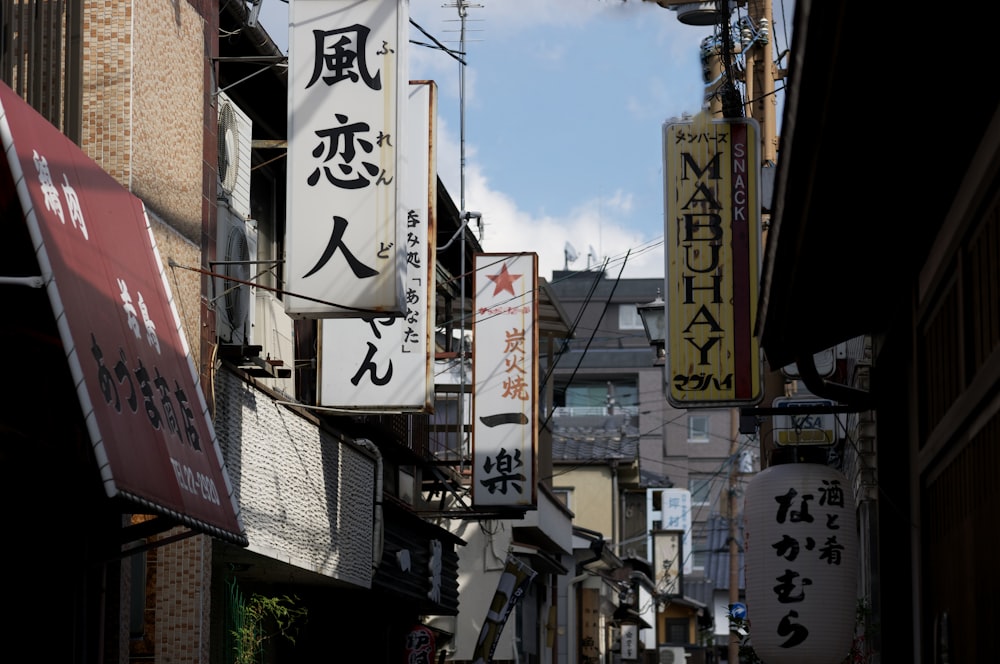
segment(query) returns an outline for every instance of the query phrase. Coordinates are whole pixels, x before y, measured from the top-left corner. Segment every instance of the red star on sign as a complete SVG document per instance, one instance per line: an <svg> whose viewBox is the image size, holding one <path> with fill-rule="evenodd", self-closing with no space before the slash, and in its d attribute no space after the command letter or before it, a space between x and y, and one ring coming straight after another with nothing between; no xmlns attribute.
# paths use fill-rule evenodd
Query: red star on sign
<svg viewBox="0 0 1000 664"><path fill-rule="evenodd" d="M514 281L521 278L523 274L510 274L507 269L507 265L503 263L500 273L496 275L487 275L489 279L493 281L495 285L494 296L498 295L504 290L509 291L512 296L516 295L513 286Z"/></svg>

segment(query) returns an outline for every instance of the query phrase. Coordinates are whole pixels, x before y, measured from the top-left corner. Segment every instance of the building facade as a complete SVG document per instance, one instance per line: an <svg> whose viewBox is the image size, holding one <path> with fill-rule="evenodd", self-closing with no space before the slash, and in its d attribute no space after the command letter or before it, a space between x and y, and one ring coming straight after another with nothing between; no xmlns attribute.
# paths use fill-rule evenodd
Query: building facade
<svg viewBox="0 0 1000 664"><path fill-rule="evenodd" d="M857 76L866 58L856 45L876 43L886 34L905 34L923 22L891 10L869 12L846 2L808 2L796 2L793 46L774 199L764 265L758 335L772 371L795 362L811 393L845 406L848 438L842 466L857 498L861 564L857 574L858 597L871 611L858 627L869 661L975 661L990 656L995 613L978 589L996 586L997 572L984 534L995 520L997 457L997 325L998 246L997 222L998 90L980 88L975 68L951 67L936 98L959 109L944 142L923 131L912 137L894 136L876 149L891 158L895 184L861 206L852 191L871 182L847 147L875 118L857 115L856 100L879 95L880 83ZM973 62L987 56L985 44L966 44L957 31L935 47ZM841 375L824 376L815 358L843 344L850 369ZM835 315L810 321L801 316L814 302L823 306L844 302ZM900 90L926 81L916 71L892 77ZM995 19L993 9L975 16L976 22ZM933 114L921 115L916 124L934 125ZM762 448L766 464L775 456L771 447ZM967 89L977 89L974 101L963 100Z"/></svg>
<svg viewBox="0 0 1000 664"><path fill-rule="evenodd" d="M738 433L738 412L730 408L676 409L666 400L664 367L657 365L636 307L649 303L662 293L663 281L658 279L615 279L605 268L583 271L557 271L550 284L574 324L572 337L562 348L552 373L554 384L553 438L554 487L575 513L574 524L602 533L617 556L644 560L652 565L658 593L672 593L684 619L693 616L702 618L683 643L669 643L665 625L648 631L657 647L688 647L691 656L708 658L719 640L710 627L712 621L728 635L727 614L713 614L715 587L728 588L728 579L715 579L708 573L718 565L709 559L719 553L710 549L710 525L721 516L729 516L731 488L739 490L759 465L753 437ZM667 588L656 534L679 530L682 534L679 545L681 560L672 573L677 582ZM736 519L740 520L742 500L736 500ZM663 607L658 607L659 621L663 620Z"/></svg>
<svg viewBox="0 0 1000 664"><path fill-rule="evenodd" d="M33 542L52 526L45 511L58 512L74 554L62 565L55 547L25 559L17 591L25 598L24 617L11 622L11 632L46 644L48 655L64 661L240 661L313 659L346 643L365 643L372 661L396 661L412 649L416 657L435 658L437 635L422 624L423 617L458 613L458 537L420 516L428 417L374 413L334 416L315 410L316 322L291 321L282 310L285 166L272 158L286 136L284 56L251 20L245 3L118 3L99 9L88 3L3 3L2 72L6 162L3 175L9 303L21 316L2 325L4 336L25 362L25 393L5 404L0 420L16 445L5 446L5 468L47 468L48 501L22 510L12 524ZM444 191L438 230L450 236L459 228L458 214ZM23 397L44 391L60 417L24 418L37 410ZM441 279L449 282L461 255L454 251L440 256ZM49 231L71 227L79 258ZM45 611L62 627L50 631L36 618ZM241 85L245 70L258 74L251 84ZM453 297L444 287L442 312ZM152 269L152 280L131 269Z"/></svg>
<svg viewBox="0 0 1000 664"><path fill-rule="evenodd" d="M348 411L319 407L317 359L323 333L316 320L289 318L284 311L286 200L287 57L253 19L246 3L118 3L101 9L82 1L59 4L5 2L1 63L7 165L2 171L9 304L22 315L0 326L25 374L24 390L4 404L0 419L11 443L4 451L5 468L46 468L47 497L12 515L12 524L27 541L40 542L53 532L53 513L74 555L57 546L23 559L16 589L25 601L23 614L9 623L10 632L46 645L48 655L64 661L313 661L347 647L371 661L470 659L504 571L484 551L530 566L533 576L496 641L495 661L575 662L579 653L564 634L576 611L569 590L574 570L571 513L541 481L533 510L478 512L469 506L468 418L469 383L442 378L435 413ZM434 174L427 185L436 317L430 355L465 367L471 358L462 333L473 312L471 264L483 247ZM124 286L101 301L86 292L88 273L52 274L48 264L61 245L38 235L65 224L100 249L100 257L116 271L130 258L153 271L157 288L127 301ZM138 361L153 375L129 374L130 353L73 340L89 310L113 322L123 316L117 334L154 344L156 328L182 373L161 378L143 346ZM545 292L539 299L539 334L548 347L568 332L557 305ZM134 246L96 231L106 216L144 224ZM179 446L170 436L188 441L187 454L204 464L204 472L139 445ZM117 407L151 428L136 436L103 424ZM538 462L546 479L551 475L551 438L540 432ZM60 417L26 417L38 410L30 395L44 393ZM203 509L175 499L174 484L217 509ZM122 208L99 209L95 198L110 191L123 200ZM178 402L169 420L151 388ZM68 216L54 220L56 195L69 206ZM32 205L35 181L51 199ZM25 491L12 483L6 497L20 503ZM39 135L59 145L42 153ZM75 301L61 308L59 297L71 293ZM96 361L97 381L87 376Z"/></svg>

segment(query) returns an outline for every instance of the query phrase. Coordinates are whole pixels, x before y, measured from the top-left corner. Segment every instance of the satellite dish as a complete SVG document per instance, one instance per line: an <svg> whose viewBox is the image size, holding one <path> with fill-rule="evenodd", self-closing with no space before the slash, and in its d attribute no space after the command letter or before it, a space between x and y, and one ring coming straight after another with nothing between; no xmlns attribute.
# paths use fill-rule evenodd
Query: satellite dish
<svg viewBox="0 0 1000 664"><path fill-rule="evenodd" d="M587 265L588 271L592 266L591 259L593 259L593 264L595 265L599 262L599 258L597 252L592 245L589 245L588 248L589 249L587 257Z"/></svg>
<svg viewBox="0 0 1000 664"><path fill-rule="evenodd" d="M578 254L576 250L571 243L567 241L564 246L565 268L563 269L568 270L569 268L569 264L577 260L578 258Z"/></svg>

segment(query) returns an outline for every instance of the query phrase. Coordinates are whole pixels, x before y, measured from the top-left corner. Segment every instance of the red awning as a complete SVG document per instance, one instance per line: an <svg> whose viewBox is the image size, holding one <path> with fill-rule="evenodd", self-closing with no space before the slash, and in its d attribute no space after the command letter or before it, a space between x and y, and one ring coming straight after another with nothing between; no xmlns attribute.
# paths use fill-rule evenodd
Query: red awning
<svg viewBox="0 0 1000 664"><path fill-rule="evenodd" d="M0 83L0 139L41 271L108 497L120 496L198 530L245 546L247 542L232 488L175 305L142 201L134 196L4 84Z"/></svg>

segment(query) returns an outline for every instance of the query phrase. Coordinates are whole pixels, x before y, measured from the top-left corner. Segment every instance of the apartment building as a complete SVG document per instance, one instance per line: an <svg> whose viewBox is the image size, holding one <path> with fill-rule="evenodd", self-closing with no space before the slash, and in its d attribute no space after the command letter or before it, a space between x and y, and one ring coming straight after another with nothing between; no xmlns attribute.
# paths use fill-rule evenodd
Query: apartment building
<svg viewBox="0 0 1000 664"><path fill-rule="evenodd" d="M729 408L675 409L665 398L663 367L657 364L636 308L662 295L663 279L616 279L613 274L621 267L612 265L588 270L554 272L550 284L573 323L573 336L562 348L552 372L555 396L552 423L554 440L553 485L576 515L573 523L603 533L613 551L624 558L636 557L654 563L658 557L653 535L661 530L683 529L681 561L676 572L682 579L680 596L692 600L708 625L707 613L728 633L727 616L714 610L715 587L728 588L728 579L715 579L705 574L719 565L710 557L729 553L711 550L711 529L718 519L730 517L730 489L736 481L737 490L758 466L753 438L738 433L738 414ZM610 496L593 496L581 476L599 467L616 476L619 488ZM708 627L701 641L710 638ZM737 501L737 521L741 503Z"/></svg>

